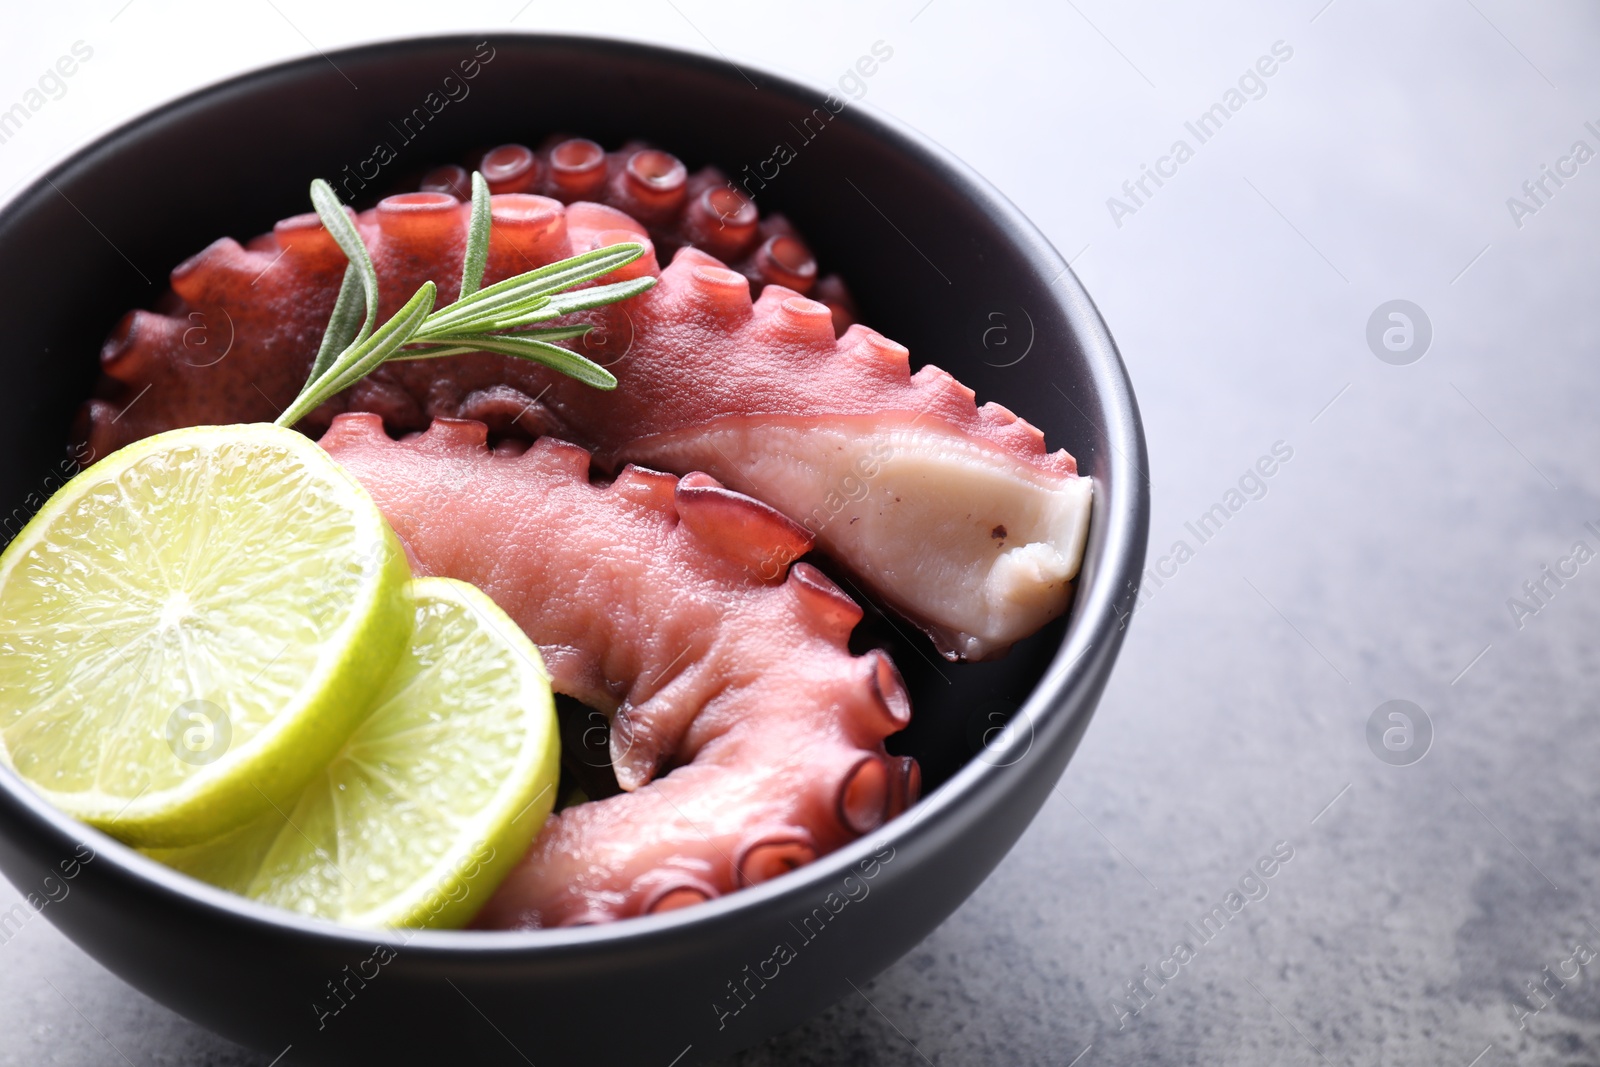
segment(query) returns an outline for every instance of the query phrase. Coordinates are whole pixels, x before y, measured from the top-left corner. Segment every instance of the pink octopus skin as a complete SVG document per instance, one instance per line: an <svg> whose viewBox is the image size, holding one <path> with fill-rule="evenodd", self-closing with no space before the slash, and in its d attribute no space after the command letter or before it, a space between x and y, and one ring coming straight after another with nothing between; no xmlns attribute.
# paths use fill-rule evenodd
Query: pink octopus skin
<svg viewBox="0 0 1600 1067"><path fill-rule="evenodd" d="M704 474L674 476L628 466L608 486L590 482L588 452L553 438L488 446L483 423L441 419L419 436L395 442L374 414L346 414L336 419L320 443L370 492L407 547L419 573L465 579L487 592L541 647L556 689L612 714L611 755L623 793L555 814L474 923L481 928L536 928L608 921L692 904L777 876L873 830L917 798L915 761L888 755L882 740L909 722L910 704L898 673L883 652L851 656L845 641L862 614L858 606L812 566L791 562L811 547L805 531L756 500L729 491Z"/></svg>
<svg viewBox="0 0 1600 1067"><path fill-rule="evenodd" d="M829 307L772 283L752 302L749 279L696 248L685 247L660 271L646 228L612 207L513 193L494 195L488 282L598 246L640 240L653 250L606 281L659 273L658 285L641 296L577 316L598 328L574 346L613 370L620 387L604 393L530 363L488 353L388 364L311 415L300 427L315 435L341 410L377 412L394 433L423 430L437 417L483 420L497 436L554 434L591 450L604 471L634 462L681 473L703 470L795 519L868 590L920 626L951 659L995 656L1065 610L1084 543L1091 489L1068 452L1046 450L1042 433L997 403L976 406L973 392L936 366L910 373L908 350L859 323L836 339ZM298 391L313 358L344 268L343 256L314 215L293 217L244 248L224 238L173 271L176 306L169 314L133 312L101 353L106 382L81 415L80 433L96 456L151 433L177 426L274 418ZM357 220L381 278L380 314L387 318L427 279L439 283L441 305L454 298L470 208L446 192L392 196ZM214 348L195 346L196 321L209 325ZM225 328L231 348L216 358Z"/></svg>
<svg viewBox="0 0 1600 1067"><path fill-rule="evenodd" d="M836 334L855 322L855 305L838 275L819 276L817 262L801 237L781 214L761 218L753 201L713 166L691 173L677 157L639 141L609 153L593 140L558 136L548 139L539 151L512 142L475 155L469 162L483 173L493 193L534 193L565 202L594 201L619 209L643 224L664 259L688 244L704 250L746 276L757 288L773 283L814 298L831 308ZM448 192L464 200L470 198L469 169L449 164L429 172L421 183L422 190Z"/></svg>

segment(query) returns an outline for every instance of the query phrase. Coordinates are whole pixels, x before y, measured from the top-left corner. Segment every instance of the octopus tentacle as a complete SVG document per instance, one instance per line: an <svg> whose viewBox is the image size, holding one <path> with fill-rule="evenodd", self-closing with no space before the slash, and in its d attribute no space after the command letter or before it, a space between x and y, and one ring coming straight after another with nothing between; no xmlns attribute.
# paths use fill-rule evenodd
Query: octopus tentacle
<svg viewBox="0 0 1600 1067"><path fill-rule="evenodd" d="M486 353L387 365L311 415L301 427L318 434L339 411L376 411L394 433L424 430L435 417L480 419L497 436L554 434L589 449L606 472L632 462L685 474L696 471L788 517L787 535L699 481L682 486L684 519L693 526L697 508L744 515L762 531L747 543L770 555L755 564L782 574L803 536L844 564L854 579L923 628L950 659L995 656L1065 610L1085 540L1091 492L1069 453L1047 451L1042 432L997 403L977 406L973 392L934 365L911 373L908 349L857 323L836 338L832 309L791 288L769 283L754 300L748 278L697 247L682 246L663 270L647 228L613 207L515 192L495 195L486 281L491 282L589 249L631 240L646 244L646 254L606 280L659 274L658 285L639 297L574 316L596 328L574 345L617 375L616 391L599 392L540 366ZM308 370L343 274L343 256L312 215L286 220L248 248L224 238L172 273L179 306L167 314L137 313L121 325L102 353L105 382L79 422L95 455L171 426L273 418L293 398ZM380 314L391 315L426 279L438 281L441 303L455 296L470 207L441 191L391 196L356 221L380 275ZM729 539L740 523L717 516L706 527Z"/></svg>
<svg viewBox="0 0 1600 1067"><path fill-rule="evenodd" d="M937 366L911 373L908 350L860 324L835 339L826 306L772 284L755 301L739 276L705 253L684 247L663 271L654 290L631 302L590 315L604 333L630 332L629 355L613 367L622 385L605 396L557 381L541 401L565 434L592 448L602 468L633 461L669 470L706 472L733 490L761 499L800 525L871 590L923 627L951 659L994 655L1064 610L1086 536L1091 487L1065 451L1048 452L1041 432L999 404L976 405L974 393Z"/></svg>
<svg viewBox="0 0 1600 1067"><path fill-rule="evenodd" d="M621 794L564 810L555 816L479 917L480 927L539 927L603 921L691 904L778 876L873 830L916 797L905 785L906 758L889 756L882 742L909 718L909 702L898 674L883 652L851 655L844 623L861 612L811 568L761 565L809 548L809 537L766 505L732 493L705 476L682 479L630 466L609 486L590 482L588 453L552 438L490 449L484 424L444 419L404 442L390 439L376 414L344 414L334 420L321 444L369 490L410 551L417 571L469 580L493 597L543 650L556 689L617 714L612 739ZM749 548L764 538L771 553L758 557Z"/></svg>
<svg viewBox="0 0 1600 1067"><path fill-rule="evenodd" d="M745 275L757 287L776 284L810 295L829 307L839 334L856 320L856 308L842 280L836 275L821 276L810 248L781 214L762 219L753 201L718 169L710 166L691 174L677 157L641 142L631 142L610 154L590 139L556 136L537 151L521 144L509 143L479 154L471 161L484 174L492 193L535 193L567 203L592 200L622 210L642 223L664 257L687 245L703 249ZM422 178L421 189L449 193L464 200L470 197L467 168L453 164L434 169Z"/></svg>

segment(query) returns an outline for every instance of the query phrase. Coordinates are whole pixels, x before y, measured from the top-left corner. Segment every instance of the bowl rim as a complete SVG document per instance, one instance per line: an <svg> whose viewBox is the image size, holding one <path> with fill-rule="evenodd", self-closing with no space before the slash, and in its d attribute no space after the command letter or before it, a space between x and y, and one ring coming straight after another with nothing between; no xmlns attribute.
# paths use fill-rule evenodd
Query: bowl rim
<svg viewBox="0 0 1600 1067"><path fill-rule="evenodd" d="M1074 595L1063 640L1016 715L1027 719L1028 732L1006 731L990 751L994 761L973 757L929 795L875 831L779 878L684 909L592 925L515 931L367 929L314 918L254 901L184 875L58 810L0 761L0 791L61 840L81 842L115 861L119 875L206 911L217 921L249 925L331 949L369 951L377 945L447 960L532 954L556 956L669 940L784 899L818 897L884 846L914 846L1025 757L1040 732L1075 738L1088 724L1098 698L1072 701L1069 696L1103 677L1097 661L1116 656L1143 566L1149 523L1148 461L1140 414L1127 371L1108 327L1066 260L1008 198L937 141L861 100L843 108L857 124L982 207L1046 280L1044 290L1061 303L1089 372L1085 379L1105 402L1104 436L1119 489L1108 505L1103 492L1095 492L1084 570L1099 527L1102 550ZM92 162L94 155L229 93L263 88L342 58L360 59L444 44L523 40L607 52L733 79L755 73L776 97L813 101L830 91L770 68L622 36L544 31L483 31L389 37L266 64L209 83L139 114L82 144L21 180L0 200L0 227L26 200Z"/></svg>

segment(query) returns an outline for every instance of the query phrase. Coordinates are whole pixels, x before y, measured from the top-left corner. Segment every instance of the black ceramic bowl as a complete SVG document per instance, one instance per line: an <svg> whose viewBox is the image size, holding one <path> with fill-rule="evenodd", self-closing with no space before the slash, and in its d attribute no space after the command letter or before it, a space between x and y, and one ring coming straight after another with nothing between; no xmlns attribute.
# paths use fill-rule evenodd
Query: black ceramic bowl
<svg viewBox="0 0 1600 1067"><path fill-rule="evenodd" d="M798 149L758 198L795 221L825 266L846 276L866 322L1043 428L1052 446L1068 448L1097 483L1088 546L1071 614L993 664L948 666L921 643L895 649L911 688L917 722L893 743L923 760L926 799L875 835L783 878L694 908L602 926L519 933L432 932L375 934L302 919L192 882L54 811L8 772L0 772L0 868L20 891L47 901L70 872L70 893L45 907L45 916L107 967L156 999L221 1034L292 1061L684 1065L735 1050L791 1027L888 966L950 914L997 864L1037 811L1081 738L1114 663L1145 552L1148 504L1144 443L1131 386L1105 325L1060 255L1001 195L936 145L862 108L848 107L807 143L797 131L824 93L756 70L654 47L577 37L493 36L477 77L408 144L395 129L463 60L482 53L479 36L399 41L279 65L196 93L106 135L18 194L0 213L0 371L11 384L0 399L0 516L9 534L51 484L74 408L91 390L101 341L124 310L156 301L170 268L223 233L245 239L306 208L308 179L358 167L385 141L399 156L370 186L373 199L413 172L482 146L570 131L613 145L635 136L731 174L771 158L779 142Z"/></svg>

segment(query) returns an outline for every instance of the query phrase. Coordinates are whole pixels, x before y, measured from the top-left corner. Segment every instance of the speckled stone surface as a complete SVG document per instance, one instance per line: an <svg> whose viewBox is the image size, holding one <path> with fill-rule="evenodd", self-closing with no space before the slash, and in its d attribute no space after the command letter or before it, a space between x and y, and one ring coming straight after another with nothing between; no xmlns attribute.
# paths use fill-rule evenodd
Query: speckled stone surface
<svg viewBox="0 0 1600 1067"><path fill-rule="evenodd" d="M1014 199L1074 263L1121 343L1146 417L1155 494L1150 563L1158 567L1096 721L1051 800L1015 850L963 908L902 961L808 1023L723 1065L1284 1064L1575 1065L1600 1063L1600 823L1597 818L1600 563L1573 558L1575 542L1600 553L1600 360L1597 303L1600 159L1576 161L1575 142L1600 153L1600 14L1591 4L1456 0L1390 6L1363 0L1204 5L963 3L807 4L788 17L699 0L551 14L543 5L389 5L385 28L418 33L467 26L609 30L732 55L831 83L878 39L894 47L865 98L951 147ZM78 37L94 42L97 62L0 152L0 186L158 100L253 64L370 37L367 17L302 2L189 12L138 0L127 8L29 14L0 42L0 70L39 70ZM0 945L0 1064L269 1064L176 1017L112 977L37 917ZM1370 345L1368 319L1393 299L1420 307L1432 333L1381 316ZM1383 718L1369 745L1368 720L1389 700L1412 701L1411 725ZM1203 541L1190 527L1218 503L1226 515ZM1223 109L1204 141L1187 127L1216 103ZM0 86L0 105L26 89L20 74ZM1271 478L1247 474L1278 447ZM1039 338L1026 359L1050 359L1050 338ZM0 882L0 913L18 896ZM1544 565L1577 572L1555 584Z"/></svg>

